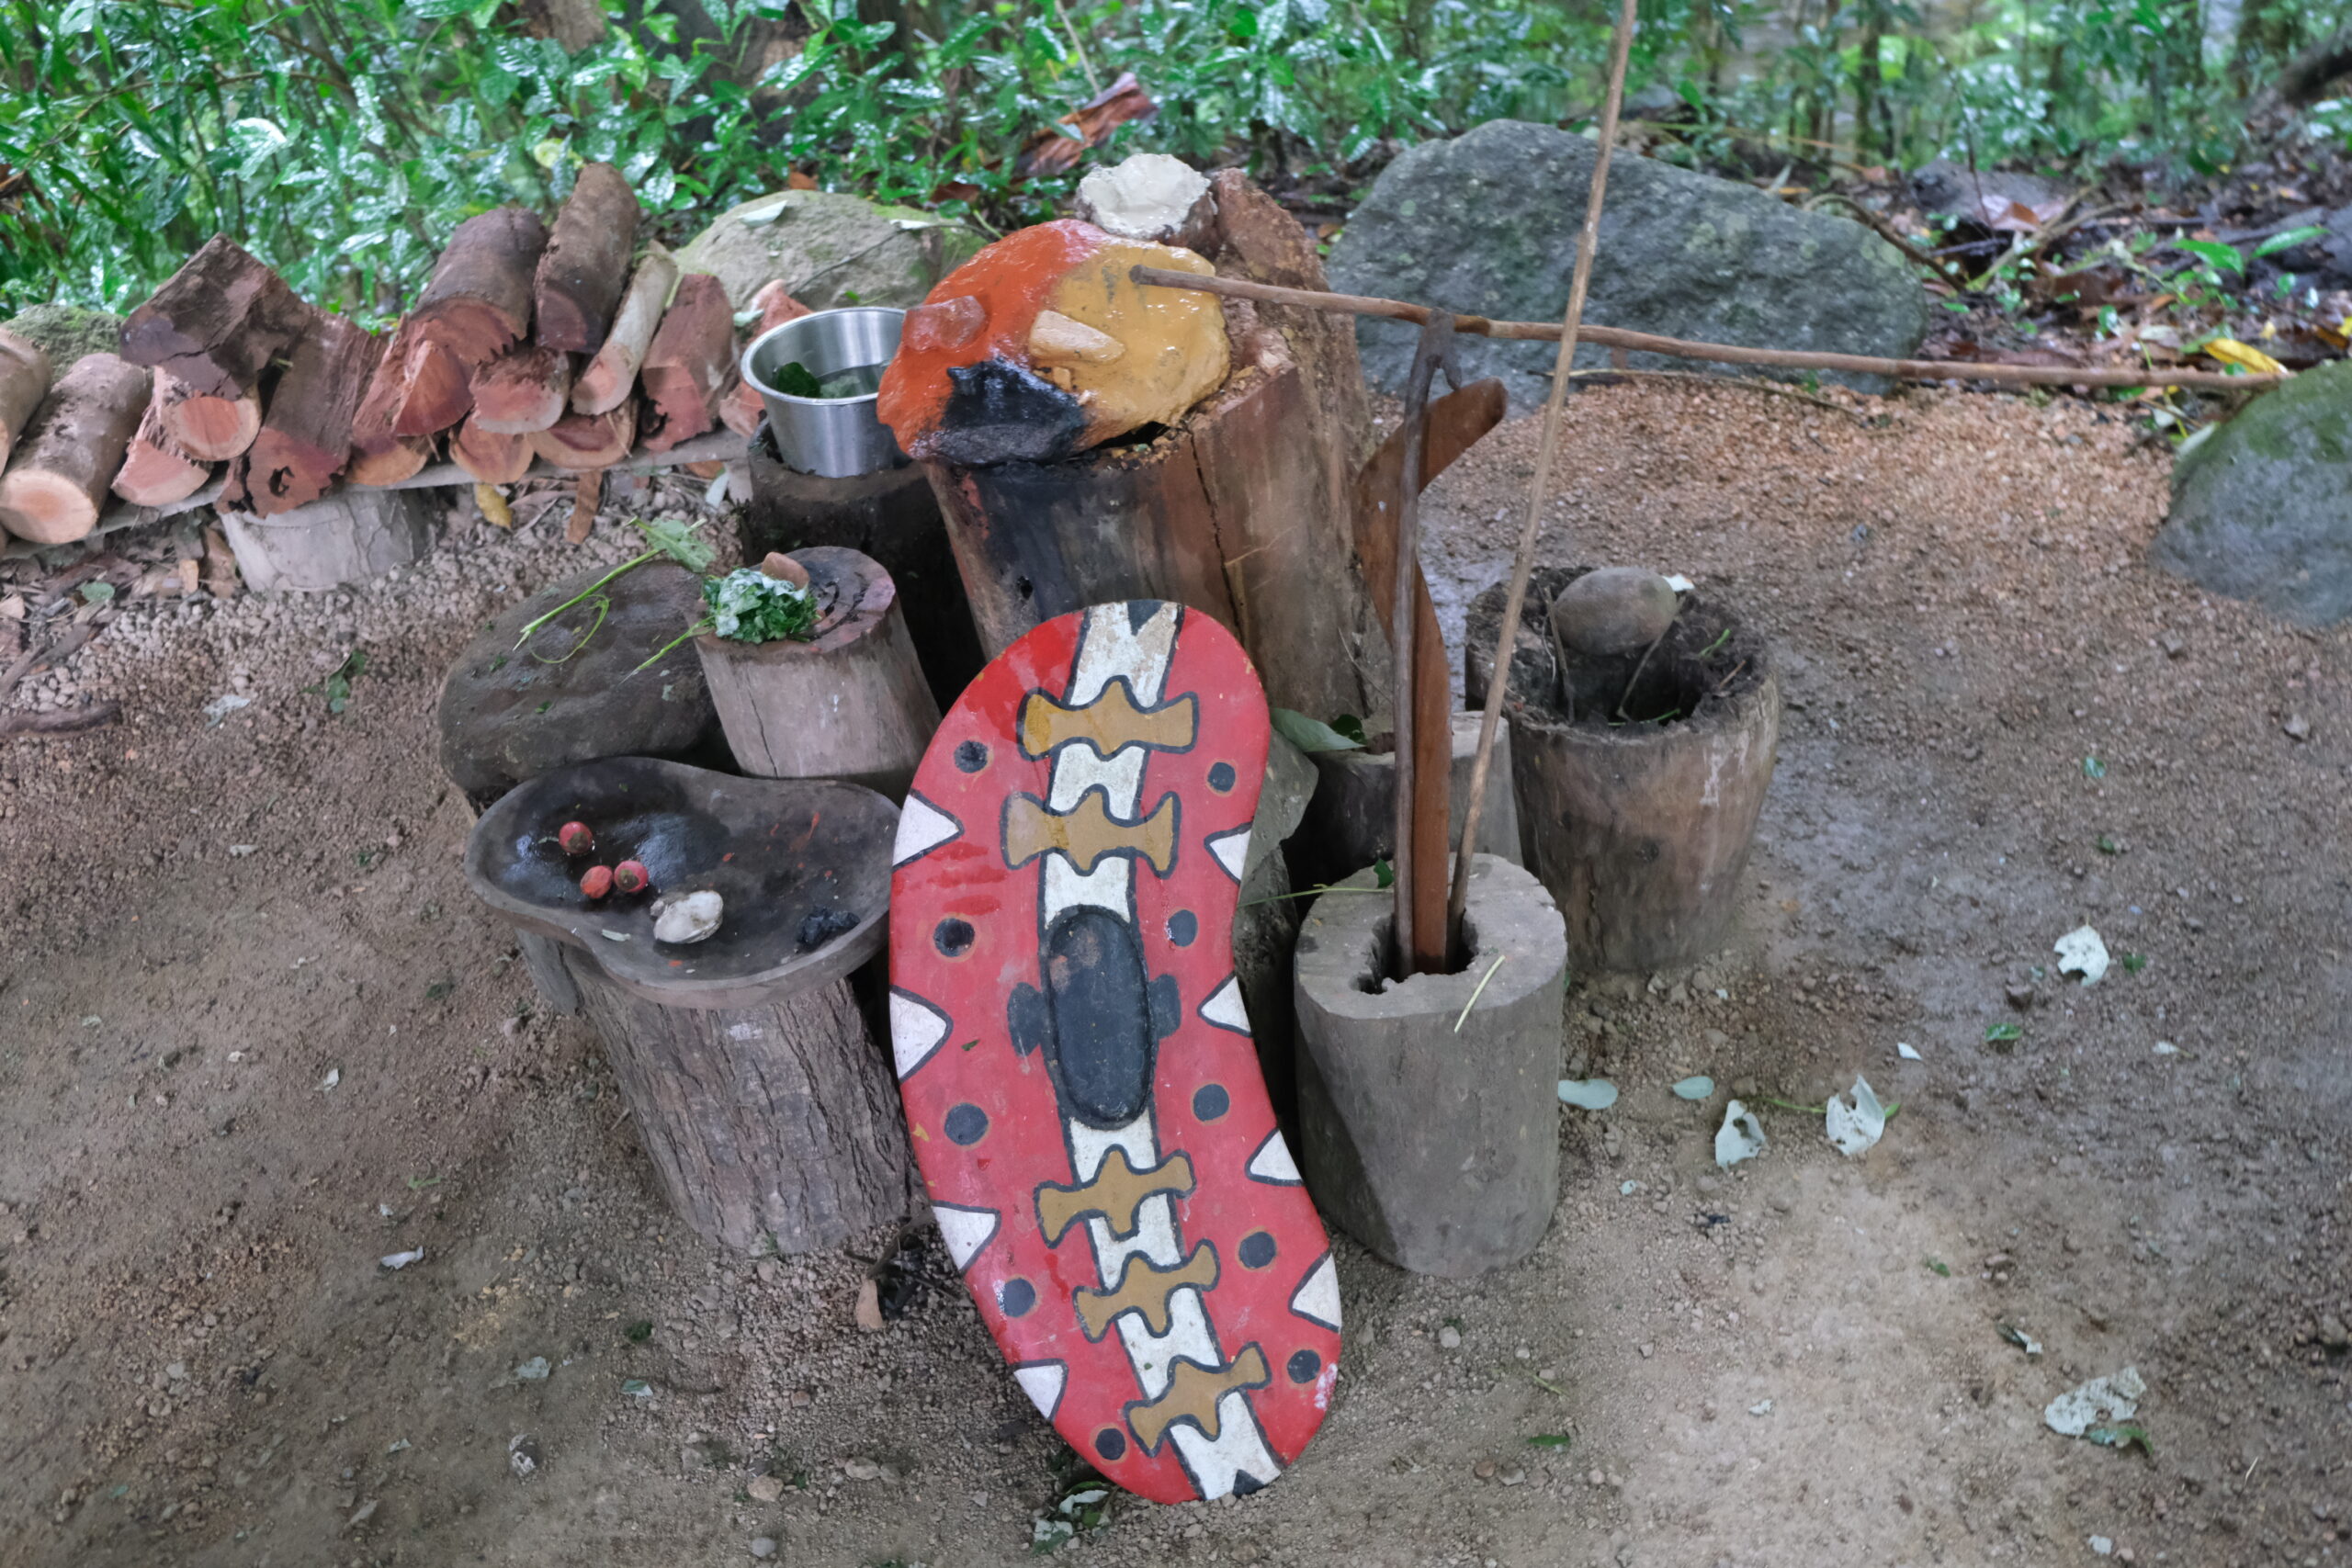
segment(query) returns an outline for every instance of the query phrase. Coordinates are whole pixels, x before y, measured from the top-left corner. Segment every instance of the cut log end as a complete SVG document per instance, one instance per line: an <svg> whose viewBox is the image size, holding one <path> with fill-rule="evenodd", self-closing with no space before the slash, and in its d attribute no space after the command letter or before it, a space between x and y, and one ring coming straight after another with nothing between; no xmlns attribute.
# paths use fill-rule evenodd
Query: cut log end
<svg viewBox="0 0 2352 1568"><path fill-rule="evenodd" d="M533 458L530 434L486 431L473 419L469 417L450 440L450 458L479 482L492 486L518 481L528 471Z"/></svg>
<svg viewBox="0 0 2352 1568"><path fill-rule="evenodd" d="M575 382L571 401L573 412L602 415L626 401L633 392L639 366L665 312L680 275L676 264L667 251L654 244L637 266L603 344Z"/></svg>
<svg viewBox="0 0 2352 1568"><path fill-rule="evenodd" d="M483 367L475 377L472 385L473 409L469 423L479 431L506 434L525 434L548 428L564 415L571 380L571 361L567 354L542 346L517 346Z"/></svg>
<svg viewBox="0 0 2352 1568"><path fill-rule="evenodd" d="M99 506L76 481L61 475L42 471L17 469L0 479L0 521L12 535L36 544L62 544L82 539L96 526Z"/></svg>
<svg viewBox="0 0 2352 1568"><path fill-rule="evenodd" d="M525 437L534 453L556 467L574 471L609 468L628 457L635 439L637 424L634 402L625 402L605 413L592 416L571 413L548 429Z"/></svg>
<svg viewBox="0 0 2352 1568"><path fill-rule="evenodd" d="M19 537L41 544L65 543L85 536L96 525L101 505L127 454L152 396L151 374L110 354L94 354L82 357L43 399L0 481L0 526Z"/></svg>
<svg viewBox="0 0 2352 1568"><path fill-rule="evenodd" d="M184 499L199 490L209 477L210 467L182 451L161 423L164 392L160 381L130 444L120 471L114 477L112 493L136 506L163 506Z"/></svg>
<svg viewBox="0 0 2352 1568"><path fill-rule="evenodd" d="M263 406L256 389L233 398L203 393L168 370L157 372L155 412L162 430L187 457L204 461L221 461L235 457L249 449L263 425Z"/></svg>
<svg viewBox="0 0 2352 1568"><path fill-rule="evenodd" d="M733 360L732 314L722 284L709 274L691 274L680 278L675 297L646 354L640 374L647 405L640 430L648 450L663 451L714 427L719 398Z"/></svg>

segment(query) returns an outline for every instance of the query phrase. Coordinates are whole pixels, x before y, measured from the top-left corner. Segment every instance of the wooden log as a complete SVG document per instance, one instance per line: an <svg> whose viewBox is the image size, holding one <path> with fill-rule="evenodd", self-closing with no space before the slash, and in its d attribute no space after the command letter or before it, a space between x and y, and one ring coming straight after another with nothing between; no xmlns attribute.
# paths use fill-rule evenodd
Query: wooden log
<svg viewBox="0 0 2352 1568"><path fill-rule="evenodd" d="M409 373L418 341L409 323L404 320L385 344L353 422L351 459L345 474L350 483L380 487L400 482L417 474L431 458L434 442L430 434L400 435L395 429L396 421L413 394ZM435 364L445 363L458 372L457 389L466 390L461 369L446 351L435 350Z"/></svg>
<svg viewBox="0 0 2352 1568"><path fill-rule="evenodd" d="M240 574L254 592L322 592L373 578L423 558L430 551L442 505L426 491L345 489L307 505L266 517L223 507L222 524Z"/></svg>
<svg viewBox="0 0 2352 1568"><path fill-rule="evenodd" d="M757 389L741 376L740 355L729 382L720 400L719 418L726 426L751 441L766 415L766 406ZM752 296L751 308L761 312L749 333L751 342L786 322L812 312L787 292L781 280L771 280Z"/></svg>
<svg viewBox="0 0 2352 1568"><path fill-rule="evenodd" d="M85 355L48 392L25 430L0 480L0 528L39 545L64 543L85 537L96 524L104 499L136 433L152 392L151 372L108 353Z"/></svg>
<svg viewBox="0 0 2352 1568"><path fill-rule="evenodd" d="M813 640L744 644L705 634L695 639L708 688L737 763L748 774L765 777L846 779L901 801L940 718L940 710L921 668L890 578L876 562L852 549L820 546L791 553L808 571L825 616Z"/></svg>
<svg viewBox="0 0 2352 1568"><path fill-rule="evenodd" d="M52 369L49 355L40 346L14 333L0 329L0 469L5 469L16 440L49 391Z"/></svg>
<svg viewBox="0 0 2352 1568"><path fill-rule="evenodd" d="M979 672L985 662L963 584L931 484L919 468L904 465L847 479L831 479L800 472L784 464L764 430L750 441L742 471L749 495L737 522L742 559L754 562L768 554L812 546L840 546L873 558L892 579L916 651L943 712Z"/></svg>
<svg viewBox="0 0 2352 1568"><path fill-rule="evenodd" d="M654 243L639 261L616 310L610 329L589 364L574 381L571 398L572 412L589 415L604 413L628 400L636 386L639 367L680 277L677 265L666 249Z"/></svg>
<svg viewBox="0 0 2352 1568"><path fill-rule="evenodd" d="M203 393L168 370L156 370L153 407L160 428L178 452L194 460L205 462L231 460L249 450L263 424L263 407L258 386L234 397Z"/></svg>
<svg viewBox="0 0 2352 1568"><path fill-rule="evenodd" d="M1272 703L1323 718L1370 712L1385 700L1385 685L1366 679L1383 665L1378 622L1353 562L1345 491L1335 492L1302 376L1278 334L1256 333L1241 371L1149 446L1097 448L1055 463L1008 462L971 468L926 461L985 651L991 657L1043 619L1102 602L1133 598L1171 599L1207 612L1237 631L1258 667Z"/></svg>
<svg viewBox="0 0 2352 1568"><path fill-rule="evenodd" d="M576 482L573 504L567 523L566 538L568 543L578 544L585 542L593 531L602 501L604 469L591 469L581 473Z"/></svg>
<svg viewBox="0 0 2352 1568"><path fill-rule="evenodd" d="M382 387L370 387L370 398L382 398L381 417L389 420L392 434L408 437L429 436L455 426L472 407L471 370L453 350L432 337L413 317L404 321L386 351L385 359L399 361L388 370L389 379Z"/></svg>
<svg viewBox="0 0 2352 1568"><path fill-rule="evenodd" d="M467 423L469 428L498 434L524 434L549 428L564 415L571 380L571 362L568 354L541 345L517 345L482 367L472 379L473 408Z"/></svg>
<svg viewBox="0 0 2352 1568"><path fill-rule="evenodd" d="M529 434L510 434L484 430L476 417L469 415L449 440L449 457L479 483L499 485L513 483L522 479L531 466L534 455Z"/></svg>
<svg viewBox="0 0 2352 1568"><path fill-rule="evenodd" d="M565 353L594 353L605 339L626 282L640 214L638 199L619 172L608 163L592 162L582 166L538 261L534 286L536 343L543 349Z"/></svg>
<svg viewBox="0 0 2352 1568"><path fill-rule="evenodd" d="M241 491L243 508L266 518L303 506L324 496L350 462L354 422L384 345L381 340L344 317L318 313L275 390L263 428L232 471L232 491ZM234 493L223 498L241 504Z"/></svg>
<svg viewBox="0 0 2352 1568"><path fill-rule="evenodd" d="M1257 323L1282 334L1307 385L1309 402L1325 432L1335 490L1344 494L1372 443L1370 416L1352 319L1315 309L1261 303L1255 310ZM1220 276L1321 292L1329 287L1314 238L1278 203L1238 168L1212 174L1209 182L1217 210L1216 244L1211 256Z"/></svg>
<svg viewBox="0 0 2352 1568"><path fill-rule="evenodd" d="M639 1137L672 1208L699 1235L743 1253L773 1246L787 1255L836 1247L909 1213L911 1183L902 1109L849 981L843 978L759 1006L718 1010L661 1006L613 985L575 948L565 954L586 1015L603 1042Z"/></svg>
<svg viewBox="0 0 2352 1568"><path fill-rule="evenodd" d="M168 371L203 395L235 399L254 389L273 360L286 355L309 331L315 312L270 269L222 235L216 234L123 323L120 355L130 363Z"/></svg>
<svg viewBox="0 0 2352 1568"><path fill-rule="evenodd" d="M548 242L547 231L537 214L518 206L504 206L464 221L454 231L412 314L424 339L445 346L470 370L483 365L526 335L531 320L535 272ZM401 425L403 434L424 434L403 421Z"/></svg>
<svg viewBox="0 0 2352 1568"><path fill-rule="evenodd" d="M155 386L120 468L110 485L113 494L137 506L160 506L184 499L201 488L210 476L210 465L196 459L182 450L162 423L164 392L163 373L156 374Z"/></svg>
<svg viewBox="0 0 2352 1568"><path fill-rule="evenodd" d="M606 468L627 457L632 449L636 432L636 403L629 400L599 415L568 414L548 429L524 436L532 453L558 468L574 471Z"/></svg>
<svg viewBox="0 0 2352 1568"><path fill-rule="evenodd" d="M1573 706L1562 711L1557 652L1538 613L1523 621L1511 663L1505 711L1511 728L1512 768L1529 868L1541 877L1566 919L1570 949L1577 969L1645 973L1698 961L1719 947L1735 908L1777 750L1781 694L1769 643L1729 610L1692 593L1650 657L1571 655L1566 682ZM1506 585L1498 583L1474 601L1468 621L1467 694L1474 705L1484 702ZM1529 603L1545 606L1579 569L1551 567L1533 572Z"/></svg>
<svg viewBox="0 0 2352 1568"><path fill-rule="evenodd" d="M640 421L640 436L649 450L664 451L715 426L717 404L733 359L732 313L721 283L710 274L690 274L681 276L674 295L639 368L646 410Z"/></svg>
<svg viewBox="0 0 2352 1568"><path fill-rule="evenodd" d="M1290 841L1288 858L1293 883L1303 888L1330 884L1394 855L1395 768L1391 737L1374 734L1371 749L1315 752L1310 759L1319 777L1298 832ZM1476 851L1523 864L1520 830L1510 777L1510 733L1498 733L1496 758L1489 772ZM1457 711L1448 716L1451 745L1448 841L1458 836L1465 816L1480 719L1477 713Z"/></svg>

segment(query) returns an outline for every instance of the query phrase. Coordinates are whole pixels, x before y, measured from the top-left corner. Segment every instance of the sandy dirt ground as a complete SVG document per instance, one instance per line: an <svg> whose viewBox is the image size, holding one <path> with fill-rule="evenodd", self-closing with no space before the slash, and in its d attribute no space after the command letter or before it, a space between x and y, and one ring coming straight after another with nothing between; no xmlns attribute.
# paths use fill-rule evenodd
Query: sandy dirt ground
<svg viewBox="0 0 2352 1568"><path fill-rule="evenodd" d="M1683 571L1776 637L1791 697L1777 772L1730 949L1693 973L1576 979L1565 1016L1568 1066L1622 1086L1610 1112L1563 1111L1564 1186L1549 1238L1524 1265L1468 1283L1407 1277L1341 1243L1347 1352L1329 1425L1282 1482L1249 1500L1168 1508L1123 1501L1060 1552L1074 1562L1772 1568L2119 1561L2218 1565L2352 1562L2352 971L2351 634L2293 629L2145 570L2167 461L2084 405L1920 393L1842 412L1753 393L1643 382L1578 396L1545 553ZM402 577L321 600L130 604L97 643L18 700L119 696L125 723L0 751L0 1560L38 1565L1013 1563L1070 1472L956 1286L931 1289L879 1333L854 1326L856 1286L887 1236L838 1255L756 1259L719 1254L668 1215L585 1024L537 1011L508 932L469 897L458 871L469 813L436 769L431 707L461 641L511 597L579 564L558 512L512 537L477 527ZM1466 594L1498 577L1535 444L1522 422L1501 429L1432 491L1428 521L1452 637ZM1764 1106L1769 1151L1729 1173L1710 1154L1725 1094L1815 1105L1860 1074L1902 1109L1876 1151L1844 1160L1811 1112ZM2147 1452L2057 1437L2041 1421L2053 1395L2129 1365L2144 1377ZM2055 975L2052 941L2087 920L2119 958L2092 990ZM339 716L313 687L356 647L369 658ZM1703 1072L1718 1092L1689 1105L1667 1086Z"/></svg>

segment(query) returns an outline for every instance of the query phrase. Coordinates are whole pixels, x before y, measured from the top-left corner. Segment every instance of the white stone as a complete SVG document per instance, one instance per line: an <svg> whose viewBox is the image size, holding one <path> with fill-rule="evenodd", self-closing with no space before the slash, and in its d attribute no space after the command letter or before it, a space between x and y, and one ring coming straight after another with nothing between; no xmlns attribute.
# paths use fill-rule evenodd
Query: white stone
<svg viewBox="0 0 2352 1568"><path fill-rule="evenodd" d="M716 891L701 890L664 896L654 904L654 938L661 942L681 944L702 942L716 932L723 917L723 898Z"/></svg>
<svg viewBox="0 0 2352 1568"><path fill-rule="evenodd" d="M1207 178L1177 158L1162 153L1137 153L1111 168L1093 170L1081 180L1076 197L1076 211L1080 218L1114 235L1140 242L1165 243L1182 230L1194 207L1209 188Z"/></svg>

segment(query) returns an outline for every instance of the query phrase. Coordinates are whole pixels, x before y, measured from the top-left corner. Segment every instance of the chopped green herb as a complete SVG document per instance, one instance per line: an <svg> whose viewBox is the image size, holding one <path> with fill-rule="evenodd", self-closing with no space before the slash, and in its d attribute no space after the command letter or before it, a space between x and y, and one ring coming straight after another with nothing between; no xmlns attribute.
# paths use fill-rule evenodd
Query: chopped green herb
<svg viewBox="0 0 2352 1568"><path fill-rule="evenodd" d="M1527 1439L1529 1447L1560 1450L1568 1448L1572 1440L1571 1436L1566 1434L1543 1434L1531 1437Z"/></svg>
<svg viewBox="0 0 2352 1568"><path fill-rule="evenodd" d="M1949 1265L1939 1258L1927 1258L1922 1260L1925 1267L1939 1277L1949 1278L1952 1275Z"/></svg>
<svg viewBox="0 0 2352 1568"><path fill-rule="evenodd" d="M2023 1032L2021 1026L2013 1022L2004 1022L1987 1027L1984 1035L1985 1043L1992 1043L2014 1042L2021 1038Z"/></svg>
<svg viewBox="0 0 2352 1568"><path fill-rule="evenodd" d="M650 1337L654 1330L654 1324L650 1320L637 1320L628 1325L623 1331L626 1338L633 1343L642 1343Z"/></svg>

